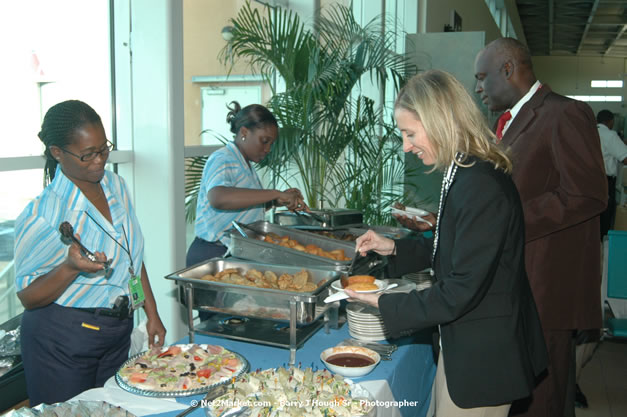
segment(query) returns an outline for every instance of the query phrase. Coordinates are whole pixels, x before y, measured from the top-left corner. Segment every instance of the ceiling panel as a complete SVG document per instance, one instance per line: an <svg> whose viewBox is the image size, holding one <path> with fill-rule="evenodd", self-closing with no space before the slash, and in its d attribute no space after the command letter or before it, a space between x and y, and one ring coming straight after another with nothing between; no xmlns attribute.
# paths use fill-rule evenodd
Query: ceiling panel
<svg viewBox="0 0 627 417"><path fill-rule="evenodd" d="M532 55L601 56L627 58L627 0L517 0L516 2L526 39Z"/></svg>

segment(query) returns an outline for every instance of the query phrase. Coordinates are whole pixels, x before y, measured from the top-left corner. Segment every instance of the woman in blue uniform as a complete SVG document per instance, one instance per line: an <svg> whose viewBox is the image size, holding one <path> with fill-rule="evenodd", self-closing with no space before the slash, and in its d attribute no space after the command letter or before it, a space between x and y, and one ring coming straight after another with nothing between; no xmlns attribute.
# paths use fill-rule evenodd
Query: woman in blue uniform
<svg viewBox="0 0 627 417"><path fill-rule="evenodd" d="M226 146L211 154L205 165L198 197L195 228L196 237L188 250L186 264L190 266L213 257L220 257L226 252L227 230L231 228L234 220L245 224L264 219L265 209L274 206L284 206L291 210L307 210L301 191L293 188L282 191L274 189L264 189L252 164L262 161L268 154L278 135L278 124L275 118L267 108L257 104L249 105L243 108L236 102L232 102L227 115L227 120L235 137Z"/></svg>
<svg viewBox="0 0 627 417"><path fill-rule="evenodd" d="M72 99L53 106L46 113L39 136L45 147L47 185L41 194L28 205L16 220L15 266L17 295L25 308L21 329L21 347L30 404L63 402L85 390L103 385L128 357L133 320L133 305L139 307L143 298L150 344L159 346L163 344L166 331L159 317L143 261L144 241L128 190L122 178L104 168L113 145L107 139L100 117L88 104ZM68 222L85 247L95 252L97 260L93 261L84 256L76 243L68 245L61 239L60 224Z"/></svg>

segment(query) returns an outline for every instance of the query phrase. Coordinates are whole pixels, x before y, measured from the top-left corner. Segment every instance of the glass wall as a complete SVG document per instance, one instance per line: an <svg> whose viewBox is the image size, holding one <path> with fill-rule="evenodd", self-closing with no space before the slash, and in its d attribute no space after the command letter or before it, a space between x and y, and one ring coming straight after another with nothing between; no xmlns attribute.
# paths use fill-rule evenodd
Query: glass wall
<svg viewBox="0 0 627 417"><path fill-rule="evenodd" d="M39 0L22 0L18 2L0 2L0 36L2 40L3 62L0 68L0 89L4 98L0 101L0 229L0 323L21 312L21 304L15 295L13 261L14 221L31 199L37 196L43 188L43 146L37 135L45 112L53 105L66 99L79 99L90 104L100 115L109 138L115 142L112 115L113 101L111 91L110 5L108 0L65 0L61 1Z"/></svg>

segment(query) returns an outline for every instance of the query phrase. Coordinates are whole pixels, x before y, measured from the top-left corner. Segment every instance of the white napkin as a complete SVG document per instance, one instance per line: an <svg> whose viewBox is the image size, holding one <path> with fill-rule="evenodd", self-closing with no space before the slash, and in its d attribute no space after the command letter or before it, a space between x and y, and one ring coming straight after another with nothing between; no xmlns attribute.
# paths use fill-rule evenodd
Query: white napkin
<svg viewBox="0 0 627 417"><path fill-rule="evenodd" d="M186 409L188 405L177 402L175 398L159 398L149 397L133 394L120 388L112 377L106 382L104 387L87 390L70 400L103 401L120 407L138 416L142 416Z"/></svg>

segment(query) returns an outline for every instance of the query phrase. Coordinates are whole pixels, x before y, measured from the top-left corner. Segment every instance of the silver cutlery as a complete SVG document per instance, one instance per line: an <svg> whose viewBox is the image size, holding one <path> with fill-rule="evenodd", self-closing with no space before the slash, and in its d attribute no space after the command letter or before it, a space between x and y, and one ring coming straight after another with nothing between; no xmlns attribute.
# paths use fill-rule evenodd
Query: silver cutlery
<svg viewBox="0 0 627 417"><path fill-rule="evenodd" d="M74 230L72 225L68 222L64 220L59 227L59 231L64 239L68 241L72 241L78 245L83 255L92 262L101 263L104 265L105 271L108 270L111 264L112 260L110 258L106 261L99 261L95 255L95 254L85 247L82 243L74 234Z"/></svg>
<svg viewBox="0 0 627 417"><path fill-rule="evenodd" d="M205 396L202 401L197 401L195 405L192 405L175 416L177 417L181 417L185 416L196 409L198 406L202 405L203 401L207 402L212 400L226 393L228 389L227 385L223 384L210 389Z"/></svg>

